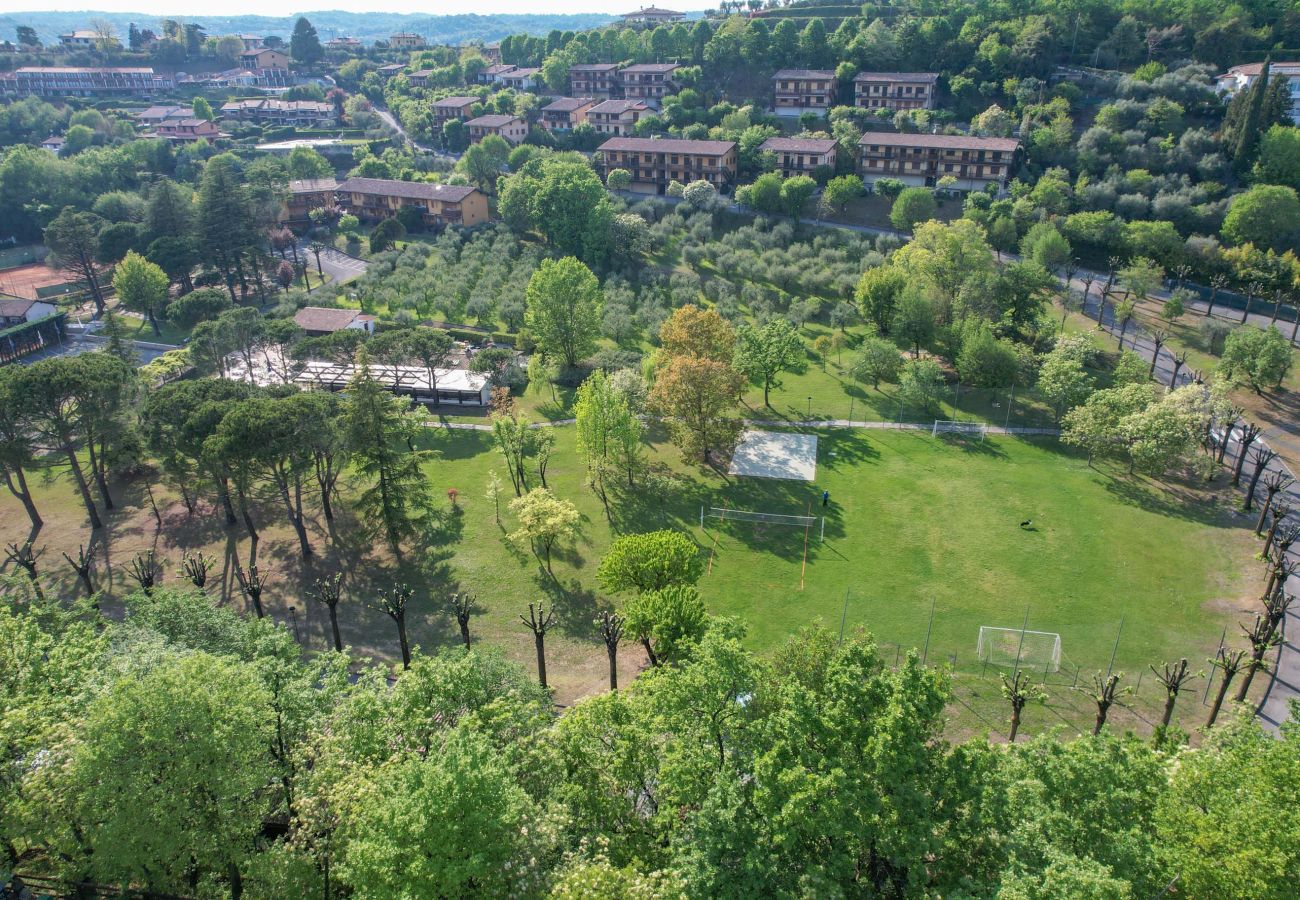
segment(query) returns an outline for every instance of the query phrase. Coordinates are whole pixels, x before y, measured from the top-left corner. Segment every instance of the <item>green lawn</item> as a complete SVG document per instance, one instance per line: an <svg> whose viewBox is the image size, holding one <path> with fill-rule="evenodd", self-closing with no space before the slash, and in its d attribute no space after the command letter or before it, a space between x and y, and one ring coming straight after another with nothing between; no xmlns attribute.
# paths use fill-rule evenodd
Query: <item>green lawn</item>
<svg viewBox="0 0 1300 900"><path fill-rule="evenodd" d="M725 477L684 465L659 429L651 435L655 476L634 491L616 492L609 519L584 479L571 428L561 426L547 481L557 494L576 503L582 515L580 537L555 553L552 576L528 550L504 540L514 525L507 503L513 495L489 433L430 429L424 443L439 453L426 466L443 512L422 547L397 566L382 550L359 538L345 504L334 529L314 513L309 531L317 556L304 564L276 500L264 497L257 515L263 534L259 561L271 572L264 603L278 621L298 623L307 648L328 647L328 623L322 609L304 598L305 589L328 570L345 570L344 640L362 654L392 661L396 651L392 623L364 603L373 591L401 580L418 588L410 623L411 640L427 650L456 643L456 629L445 600L452 590L468 590L477 598L474 638L500 646L531 668L532 638L517 620L529 601L554 603L560 622L547 643L552 682L562 703L603 689L606 661L591 622L600 606L622 601L599 590L595 567L615 534L673 527L689 532L713 561L700 586L711 611L742 620L754 650L768 652L815 619L838 630L848 594L847 626L869 628L891 655L924 645L932 602L935 612L928 659L955 662L954 734L1003 729L1005 714L994 671L984 672L974 658L979 625L1020 626L1028 609L1028 627L1062 634L1066 671L1052 679L1050 709L1025 713L1028 732L1059 724L1083 728L1092 718L1086 698L1069 688L1073 673L1106 668L1122 621L1115 665L1135 680L1148 664L1186 656L1198 667L1254 594L1258 565L1247 518L1230 513L1227 496L1091 468L1052 441L990 437L986 442L936 441L923 432L822 430L815 483ZM167 489L154 488L164 524L159 528L141 481L115 487L118 502L100 546L111 566L111 592L119 596L132 587L125 570L136 552L155 547L174 582L182 552L203 549L220 563L210 591L223 602L246 609L232 576L233 561L248 553L242 531L225 532L210 511L190 517ZM60 469L46 479L36 474L37 502L49 523L36 538L48 576L70 591L76 582L60 555L91 538L67 475ZM805 572L803 529L734 523L700 529L701 504L792 514L815 513L822 489L832 492L824 543L810 534ZM1147 731L1161 699L1148 677L1130 711L1114 713L1115 722ZM24 540L28 533L20 506L7 494L1 499L3 542ZM505 481L499 524L483 492L492 469ZM629 641L620 658L627 679L645 662L640 648ZM1203 715L1189 701L1187 728ZM458 492L457 510L444 497L452 487ZM1033 531L1017 527L1024 518L1034 519Z"/></svg>

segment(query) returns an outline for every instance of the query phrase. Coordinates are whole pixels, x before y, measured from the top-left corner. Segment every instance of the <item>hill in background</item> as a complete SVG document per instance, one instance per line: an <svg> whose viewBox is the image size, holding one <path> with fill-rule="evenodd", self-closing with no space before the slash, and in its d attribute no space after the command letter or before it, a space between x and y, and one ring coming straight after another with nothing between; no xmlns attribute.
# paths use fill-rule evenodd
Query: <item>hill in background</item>
<svg viewBox="0 0 1300 900"><path fill-rule="evenodd" d="M553 29L582 30L609 24L616 17L607 13L590 13L566 15L534 14L462 15L432 15L373 12L316 11L304 13L316 28L322 41L347 35L368 43L404 31L422 35L431 43L455 44L474 40L493 41L518 33L545 34ZM105 20L115 25L120 38L124 38L130 23L158 30L158 22L165 17L144 13L128 13L35 11L0 14L0 39L13 40L16 27L23 24L34 27L45 44L57 43L59 33L88 28L91 20ZM287 40L298 16L194 16L178 14L172 17L203 24L209 35L237 34L278 35Z"/></svg>

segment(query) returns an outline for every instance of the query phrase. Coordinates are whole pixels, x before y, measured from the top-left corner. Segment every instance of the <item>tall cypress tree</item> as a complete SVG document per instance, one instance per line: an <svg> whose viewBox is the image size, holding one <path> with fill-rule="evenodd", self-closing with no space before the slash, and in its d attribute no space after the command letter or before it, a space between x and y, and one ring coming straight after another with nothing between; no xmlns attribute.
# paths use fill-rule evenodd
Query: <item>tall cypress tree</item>
<svg viewBox="0 0 1300 900"><path fill-rule="evenodd" d="M1236 135L1233 155L1235 164L1239 171L1245 171L1253 162L1259 141L1265 97L1267 92L1271 66L1271 58L1265 61L1260 75L1250 87L1245 103L1245 112Z"/></svg>
<svg viewBox="0 0 1300 900"><path fill-rule="evenodd" d="M323 49L316 30L307 18L301 16L295 24L290 43L290 54L295 61L310 65L320 60L323 56Z"/></svg>

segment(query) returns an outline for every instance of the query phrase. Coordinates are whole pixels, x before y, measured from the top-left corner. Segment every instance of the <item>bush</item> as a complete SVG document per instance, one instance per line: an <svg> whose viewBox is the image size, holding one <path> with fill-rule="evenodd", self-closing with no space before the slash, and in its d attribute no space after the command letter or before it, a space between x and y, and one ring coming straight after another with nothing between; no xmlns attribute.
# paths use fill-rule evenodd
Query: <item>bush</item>
<svg viewBox="0 0 1300 900"><path fill-rule="evenodd" d="M900 231L909 232L918 224L933 219L938 210L933 194L929 189L921 187L909 187L899 193L892 206L890 214L891 223Z"/></svg>

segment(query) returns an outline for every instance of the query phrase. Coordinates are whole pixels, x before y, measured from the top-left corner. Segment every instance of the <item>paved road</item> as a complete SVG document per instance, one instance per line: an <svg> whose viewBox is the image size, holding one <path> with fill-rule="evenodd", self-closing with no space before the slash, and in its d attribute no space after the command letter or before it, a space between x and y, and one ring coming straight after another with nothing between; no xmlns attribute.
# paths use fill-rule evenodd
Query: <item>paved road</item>
<svg viewBox="0 0 1300 900"><path fill-rule="evenodd" d="M327 248L321 252L319 260L319 270L329 275L335 284L342 284L357 278L367 270L369 264L366 260L355 258L333 248ZM298 252L312 270L310 274L314 277L318 275L316 256L310 251L310 241L301 241L298 246Z"/></svg>
<svg viewBox="0 0 1300 900"><path fill-rule="evenodd" d="M435 156L454 163L458 158L454 155L447 154L436 148L425 146L416 142L403 127L397 119L388 110L375 107L374 111L386 125L396 132L406 144L418 152Z"/></svg>

